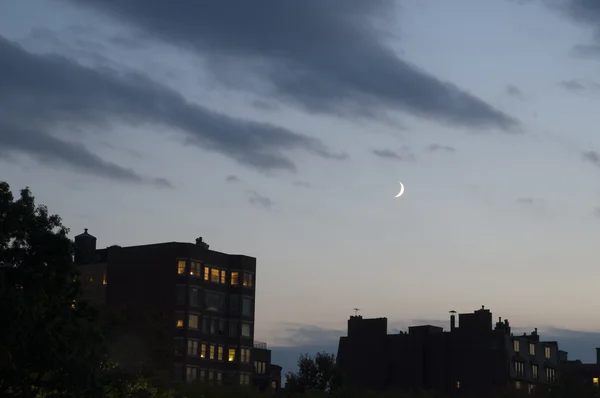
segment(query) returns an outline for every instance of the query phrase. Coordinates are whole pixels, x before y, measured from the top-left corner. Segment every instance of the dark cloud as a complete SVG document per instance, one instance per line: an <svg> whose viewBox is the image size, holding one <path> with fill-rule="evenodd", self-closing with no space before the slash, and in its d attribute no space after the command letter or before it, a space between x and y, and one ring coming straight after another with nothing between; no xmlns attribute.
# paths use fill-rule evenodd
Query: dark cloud
<svg viewBox="0 0 600 398"><path fill-rule="evenodd" d="M80 65L66 58L54 55L38 55L27 52L19 46L0 37L0 120L4 120L13 125L26 126L27 130L44 131L52 127L58 128L67 124L82 127L97 125L109 127L111 122L124 122L132 125L151 124L165 126L184 133L186 143L223 154L243 164L261 170L282 169L294 171L295 166L285 153L292 150L302 149L324 158L342 159L343 155L333 154L318 140L269 124L229 117L189 102L178 93L139 74L118 72L108 68L91 69ZM28 140L27 136L21 136L23 140Z"/></svg>
<svg viewBox="0 0 600 398"><path fill-rule="evenodd" d="M256 83L249 84L248 78L257 78L266 84L267 93L301 106L310 111L370 117L380 116L384 110L401 110L443 122L480 128L495 127L507 130L518 128L518 121L471 94L450 83L442 81L399 57L388 45L389 36L383 27L394 25L394 3L386 0L314 0L292 1L268 0L259 4L250 1L226 0L203 2L186 1L174 3L161 0L139 0L117 1L91 0L85 1L65 0L77 5L90 6L144 30L148 36L188 48L208 58L210 66L223 81L238 87L256 89Z"/></svg>
<svg viewBox="0 0 600 398"><path fill-rule="evenodd" d="M522 91L517 87L513 85L509 84L506 87L506 93L510 96L514 98L521 99L521 100L524 99L524 96Z"/></svg>
<svg viewBox="0 0 600 398"><path fill-rule="evenodd" d="M574 56L582 58L600 58L600 45L575 45L570 53Z"/></svg>
<svg viewBox="0 0 600 398"><path fill-rule="evenodd" d="M253 205L267 209L271 209L274 205L273 201L269 198L265 196L261 195L254 191L250 191L248 199L249 203L253 204Z"/></svg>
<svg viewBox="0 0 600 398"><path fill-rule="evenodd" d="M535 199L531 197L520 197L516 199L516 203L523 205L533 205L536 203L536 199Z"/></svg>
<svg viewBox="0 0 600 398"><path fill-rule="evenodd" d="M590 81L586 81L579 79L572 79L570 80L562 81L558 83L560 86L569 91L577 93L580 93L587 90L596 90L600 88L600 86L598 83Z"/></svg>
<svg viewBox="0 0 600 398"><path fill-rule="evenodd" d="M596 167L600 168L600 155L598 152L591 150L587 151L583 151L582 154L582 159L585 161L590 163Z"/></svg>
<svg viewBox="0 0 600 398"><path fill-rule="evenodd" d="M310 188L311 185L307 182L305 181L297 180L293 182L293 184L294 186L306 188Z"/></svg>
<svg viewBox="0 0 600 398"><path fill-rule="evenodd" d="M441 151L448 152L455 152L456 148L452 146L434 143L429 145L426 149L431 152L437 152Z"/></svg>
<svg viewBox="0 0 600 398"><path fill-rule="evenodd" d="M54 137L39 130L29 130L0 121L0 148L29 155L33 157L40 162L47 165L58 165L67 166L74 170L126 182L143 183L151 183L161 187L172 187L171 183L163 178L145 178L131 170L103 160L99 157L92 153L81 144L67 141Z"/></svg>
<svg viewBox="0 0 600 398"><path fill-rule="evenodd" d="M416 159L415 158L414 154L410 153L403 154L399 154L396 152L389 149L376 149L371 152L375 155L375 156L386 159L399 160L407 160L411 161Z"/></svg>
<svg viewBox="0 0 600 398"><path fill-rule="evenodd" d="M575 21L587 26L592 27L595 31L593 38L595 43L591 44L584 44L576 45L572 50L572 55L587 57L596 57L600 56L600 2L595 0L571 0L551 1L547 0L544 2Z"/></svg>
<svg viewBox="0 0 600 398"><path fill-rule="evenodd" d="M233 183L240 182L240 180L237 176L233 175L230 175L226 177L225 180L227 182Z"/></svg>

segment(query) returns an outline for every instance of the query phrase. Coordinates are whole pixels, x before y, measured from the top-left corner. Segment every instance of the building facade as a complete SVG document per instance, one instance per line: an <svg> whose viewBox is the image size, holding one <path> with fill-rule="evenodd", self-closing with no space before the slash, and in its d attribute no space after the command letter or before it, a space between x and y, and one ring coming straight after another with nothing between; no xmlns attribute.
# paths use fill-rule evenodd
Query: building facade
<svg viewBox="0 0 600 398"><path fill-rule="evenodd" d="M265 346L257 348L254 339L256 276L256 259L248 256L227 254L210 250L208 245L200 238L194 243L173 242L126 247L114 246L96 251L96 239L86 231L75 238L76 250L75 262L80 266L80 277L85 299L103 308L107 318L112 355L121 367L134 371L149 368L166 380L191 383L204 382L250 385L257 385L261 388L271 387L274 380L280 388L280 379L270 380L272 366L270 352Z"/></svg>
<svg viewBox="0 0 600 398"><path fill-rule="evenodd" d="M455 312L451 312L449 331L437 326L427 325L409 327L408 331L395 334L387 334L387 318L364 319L360 316L353 316L348 320L348 335L340 338L338 350L338 364L347 381L359 388L382 390L390 389L411 390L430 389L453 395L484 393L496 390L511 389L531 391L542 385L551 385L556 379L556 373L561 361L566 360L566 352L559 351L557 342L542 342L536 330L518 337L512 334L508 320L500 320L493 326L491 312L483 307L472 313L458 314L458 325Z"/></svg>

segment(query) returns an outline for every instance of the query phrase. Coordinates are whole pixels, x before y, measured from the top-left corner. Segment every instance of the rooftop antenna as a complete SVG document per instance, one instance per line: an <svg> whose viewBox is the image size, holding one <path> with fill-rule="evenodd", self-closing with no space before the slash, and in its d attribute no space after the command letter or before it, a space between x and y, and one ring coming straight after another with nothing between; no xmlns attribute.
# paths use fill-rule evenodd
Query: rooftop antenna
<svg viewBox="0 0 600 398"><path fill-rule="evenodd" d="M360 310L359 308L355 308L353 309L355 313L355 317L356 315L357 317Z"/></svg>

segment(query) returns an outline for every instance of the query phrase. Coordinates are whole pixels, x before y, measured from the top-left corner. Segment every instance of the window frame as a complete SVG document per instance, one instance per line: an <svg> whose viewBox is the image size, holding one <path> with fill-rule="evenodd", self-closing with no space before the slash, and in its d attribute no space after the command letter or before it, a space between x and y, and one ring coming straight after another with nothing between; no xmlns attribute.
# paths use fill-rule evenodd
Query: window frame
<svg viewBox="0 0 600 398"><path fill-rule="evenodd" d="M177 259L177 274L180 275L184 275L186 274L187 266L187 259Z"/></svg>
<svg viewBox="0 0 600 398"><path fill-rule="evenodd" d="M201 315L197 313L191 312L189 313L188 314L188 322L187 329L199 330ZM191 327L190 325L191 323L192 317L195 317L196 321L196 325L195 327Z"/></svg>

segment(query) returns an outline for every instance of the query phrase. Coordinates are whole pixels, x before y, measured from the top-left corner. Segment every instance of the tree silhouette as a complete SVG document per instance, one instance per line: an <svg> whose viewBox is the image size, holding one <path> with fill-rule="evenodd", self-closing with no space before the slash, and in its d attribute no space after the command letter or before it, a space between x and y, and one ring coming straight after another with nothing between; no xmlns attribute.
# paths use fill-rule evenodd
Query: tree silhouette
<svg viewBox="0 0 600 398"><path fill-rule="evenodd" d="M313 357L306 354L301 355L298 361L298 371L295 373L289 371L286 375L286 391L302 393L308 390L314 390L330 392L337 389L341 383L340 374L336 365L335 356L324 352L319 352Z"/></svg>
<svg viewBox="0 0 600 398"><path fill-rule="evenodd" d="M101 335L96 326L96 312L79 299L80 286L77 280L77 268L73 262L73 245L58 215L49 215L46 206L36 206L29 188L21 190L19 199L15 200L7 183L0 181L0 326L0 396L45 397L73 397L94 396L99 387L97 382L103 355Z"/></svg>

